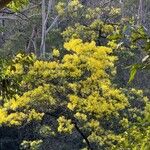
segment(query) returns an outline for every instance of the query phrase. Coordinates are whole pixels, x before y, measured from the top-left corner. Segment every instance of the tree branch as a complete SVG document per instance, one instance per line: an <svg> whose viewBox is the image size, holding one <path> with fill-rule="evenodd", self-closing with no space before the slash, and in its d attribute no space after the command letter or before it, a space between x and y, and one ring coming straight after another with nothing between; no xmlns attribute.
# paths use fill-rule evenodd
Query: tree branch
<svg viewBox="0 0 150 150"><path fill-rule="evenodd" d="M89 150L93 150L93 148L92 148L90 143L88 139L80 129L77 124L76 122L71 122L75 125L74 126L78 132L82 137L85 141L87 145Z"/></svg>
<svg viewBox="0 0 150 150"><path fill-rule="evenodd" d="M0 16L0 19L5 19L16 20L18 18L14 16Z"/></svg>
<svg viewBox="0 0 150 150"><path fill-rule="evenodd" d="M48 34L48 33L55 25L59 19L60 17L59 13L55 18L51 25L50 25L46 31L46 34ZM68 9L69 5L71 2L72 1L68 2L67 6L64 8L64 11Z"/></svg>
<svg viewBox="0 0 150 150"><path fill-rule="evenodd" d="M74 126L76 130L81 136L85 141L87 145L88 149L89 150L94 150L91 145L90 142L86 136L80 129L75 118L70 117L67 119L71 119L71 121ZM49 113L51 112L46 112L45 115L48 115L52 117L57 118L58 118L60 113L62 116L62 114L61 110L60 112L61 108L57 111L60 111L59 114L57 112ZM66 112L65 113L66 115Z"/></svg>

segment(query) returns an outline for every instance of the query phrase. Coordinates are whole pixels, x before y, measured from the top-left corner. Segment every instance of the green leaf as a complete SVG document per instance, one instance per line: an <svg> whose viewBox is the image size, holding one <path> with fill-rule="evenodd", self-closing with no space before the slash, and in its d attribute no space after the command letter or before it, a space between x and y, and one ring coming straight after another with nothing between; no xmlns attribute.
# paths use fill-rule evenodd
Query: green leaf
<svg viewBox="0 0 150 150"><path fill-rule="evenodd" d="M113 34L106 37L110 40L117 40L122 38L123 36L120 34L114 33L116 34Z"/></svg>
<svg viewBox="0 0 150 150"><path fill-rule="evenodd" d="M130 82L134 80L132 79L134 79L138 69L141 68L141 64L136 64L131 67L130 76L128 83L132 83Z"/></svg>

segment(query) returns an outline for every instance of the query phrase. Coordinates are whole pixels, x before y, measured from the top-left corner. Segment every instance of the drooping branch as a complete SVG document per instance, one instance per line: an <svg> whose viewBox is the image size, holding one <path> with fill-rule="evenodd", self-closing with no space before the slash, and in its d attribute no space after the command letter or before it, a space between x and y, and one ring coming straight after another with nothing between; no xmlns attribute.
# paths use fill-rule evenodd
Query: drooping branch
<svg viewBox="0 0 150 150"><path fill-rule="evenodd" d="M88 139L82 131L81 131L76 122L71 122L73 123L75 128L85 141L87 145L89 150L93 150L93 148L92 148L90 143Z"/></svg>
<svg viewBox="0 0 150 150"><path fill-rule="evenodd" d="M92 146L91 146L90 142L87 137L81 130L78 125L77 120L76 122L75 118L69 117L69 118L74 126L76 130L81 136L85 141L87 145L88 149L89 150L93 150ZM63 109L59 108L58 111L59 109L59 113L57 113L57 110L54 112L53 113L47 112L44 114L55 118L58 118L61 113L61 115L64 114L60 111Z"/></svg>

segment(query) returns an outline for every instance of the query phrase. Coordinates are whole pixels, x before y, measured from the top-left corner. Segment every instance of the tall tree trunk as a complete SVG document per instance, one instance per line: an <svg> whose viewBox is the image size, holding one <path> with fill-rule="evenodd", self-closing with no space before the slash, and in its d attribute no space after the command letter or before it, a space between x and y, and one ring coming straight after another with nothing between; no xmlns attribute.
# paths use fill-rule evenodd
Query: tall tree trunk
<svg viewBox="0 0 150 150"><path fill-rule="evenodd" d="M120 0L121 8L121 14L123 19L125 16L125 14L124 10L125 12L124 7L124 1Z"/></svg>
<svg viewBox="0 0 150 150"><path fill-rule="evenodd" d="M46 8L45 4L46 6L45 0L42 0L42 35L41 40L40 53L41 56L45 57L45 48L46 50L45 46L46 34L46 21L45 23L46 17Z"/></svg>
<svg viewBox="0 0 150 150"><path fill-rule="evenodd" d="M138 13L137 23L138 25L142 25L143 19L143 0L139 0L139 4Z"/></svg>
<svg viewBox="0 0 150 150"><path fill-rule="evenodd" d="M0 46L2 46L5 42L5 32L3 30L0 34ZM3 19L4 15L3 12L1 15L0 13L0 18L3 18L1 19L0 20L0 26L3 28L5 28L5 19Z"/></svg>

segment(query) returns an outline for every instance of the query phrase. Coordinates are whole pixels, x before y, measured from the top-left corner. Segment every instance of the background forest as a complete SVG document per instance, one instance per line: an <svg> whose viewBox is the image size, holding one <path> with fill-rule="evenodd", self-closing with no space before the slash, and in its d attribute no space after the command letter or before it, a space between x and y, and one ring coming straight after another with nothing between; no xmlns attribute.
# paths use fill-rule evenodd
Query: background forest
<svg viewBox="0 0 150 150"><path fill-rule="evenodd" d="M150 0L29 0L5 0L0 0L0 104L0 150L106 150L150 150L150 65Z"/></svg>

